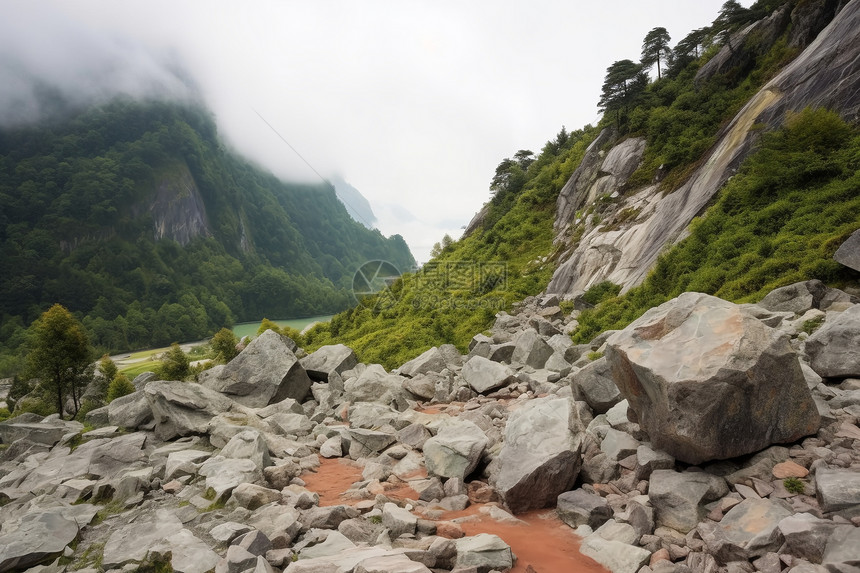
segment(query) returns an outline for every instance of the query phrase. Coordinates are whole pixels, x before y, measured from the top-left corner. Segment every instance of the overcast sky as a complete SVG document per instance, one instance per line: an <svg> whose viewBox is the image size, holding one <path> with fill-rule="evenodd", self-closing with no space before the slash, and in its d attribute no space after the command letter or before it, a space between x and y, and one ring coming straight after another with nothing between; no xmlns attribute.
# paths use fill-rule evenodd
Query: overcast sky
<svg viewBox="0 0 860 573"><path fill-rule="evenodd" d="M28 79L35 77L87 98L119 91L138 94L165 89L181 94L183 84L174 77L177 67L187 70L216 116L220 132L239 151L287 179L316 180L316 176L256 113L260 114L324 177L338 172L370 200L384 234L401 233L419 261L426 261L431 246L447 232L457 239L462 228L489 197L488 185L498 162L523 148L537 151L565 125L570 131L599 120L596 105L607 66L619 59L638 60L644 35L655 26L666 27L675 43L693 29L707 25L715 18L724 0L561 1L333 0L228 2L176 0L41 2L5 0L0 25L0 120L27 115Z"/></svg>

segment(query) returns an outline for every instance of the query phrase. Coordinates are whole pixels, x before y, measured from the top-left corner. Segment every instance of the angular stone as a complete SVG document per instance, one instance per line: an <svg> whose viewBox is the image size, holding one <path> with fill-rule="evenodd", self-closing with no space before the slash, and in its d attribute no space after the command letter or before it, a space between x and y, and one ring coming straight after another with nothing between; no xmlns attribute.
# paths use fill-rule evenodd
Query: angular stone
<svg viewBox="0 0 860 573"><path fill-rule="evenodd" d="M349 450L349 454L351 458L356 460L377 453L381 451L396 441L396 436L387 432L357 428L349 428L348 433L350 443Z"/></svg>
<svg viewBox="0 0 860 573"><path fill-rule="evenodd" d="M410 378L431 372L440 372L448 367L443 355L437 347L433 347L423 353L417 357L407 362L397 369L397 373Z"/></svg>
<svg viewBox="0 0 860 573"><path fill-rule="evenodd" d="M177 533L183 529L182 523L168 510L160 509L145 519L123 526L111 533L105 545L102 562L105 570L122 566L128 563L140 563L145 559L150 550L165 539Z"/></svg>
<svg viewBox="0 0 860 573"><path fill-rule="evenodd" d="M593 534L584 539L580 549L581 553L593 559L614 573L637 573L642 566L649 562L651 552L646 549L618 541L605 539L599 535Z"/></svg>
<svg viewBox="0 0 860 573"><path fill-rule="evenodd" d="M798 558L804 559L813 563L821 563L828 540L837 526L833 521L820 519L808 513L800 513L786 517L779 522L778 527L785 541L784 552Z"/></svg>
<svg viewBox="0 0 860 573"><path fill-rule="evenodd" d="M214 492L213 501L225 500L239 484L246 483L253 483L262 479L261 469L251 459L230 459L219 455L208 459L199 468L198 473L206 478L205 484L207 489L211 488Z"/></svg>
<svg viewBox="0 0 860 573"><path fill-rule="evenodd" d="M805 350L810 359L810 365L815 372L824 377L846 378L860 376L860 305L854 305L833 319L829 319L817 330L810 336L805 345Z"/></svg>
<svg viewBox="0 0 860 573"><path fill-rule="evenodd" d="M251 460L259 470L272 465L267 444L258 431L252 429L248 429L240 432L233 436L225 446L221 449L221 456L232 459L246 459Z"/></svg>
<svg viewBox="0 0 860 573"><path fill-rule="evenodd" d="M207 378L204 383L208 388L228 395L240 404L254 408L260 408L290 397L301 402L307 395L311 386L311 380L291 349L294 344L290 339L271 330L268 330L255 339L235 358L226 365L217 376Z"/></svg>
<svg viewBox="0 0 860 573"><path fill-rule="evenodd" d="M346 399L355 402L373 402L381 404L391 404L403 399L404 395L403 385L405 378L401 376L387 373L381 365L375 364L369 366L357 377L347 379L344 386Z"/></svg>
<svg viewBox="0 0 860 573"><path fill-rule="evenodd" d="M461 376L474 391L480 394L505 386L516 380L514 373L510 368L500 363L478 356L474 356L464 364L461 372Z"/></svg>
<svg viewBox="0 0 860 573"><path fill-rule="evenodd" d="M860 271L860 228L849 236L840 246L836 251L833 258L839 263L856 271Z"/></svg>
<svg viewBox="0 0 860 573"><path fill-rule="evenodd" d="M342 344L323 346L304 358L301 359L300 363L307 373L311 380L316 380L328 383L331 372L336 372L339 374L354 368L358 362L356 355L352 349Z"/></svg>
<svg viewBox="0 0 860 573"><path fill-rule="evenodd" d="M326 440L320 447L320 455L325 458L335 458L343 456L343 440L341 436L337 435Z"/></svg>
<svg viewBox="0 0 860 573"><path fill-rule="evenodd" d="M827 513L860 506L860 473L855 469L828 469L822 468L816 471L816 495L822 510Z"/></svg>
<svg viewBox="0 0 860 573"><path fill-rule="evenodd" d="M620 431L613 428L606 429L606 434L604 438L601 442L601 449L607 456L611 460L618 461L622 459L636 454L640 443L635 439L625 432Z"/></svg>
<svg viewBox="0 0 860 573"><path fill-rule="evenodd" d="M822 559L822 563L829 571L854 572L860 567L860 528L848 526L838 526L828 541Z"/></svg>
<svg viewBox="0 0 860 573"><path fill-rule="evenodd" d="M704 541L713 554L720 560L724 562L761 556L769 552L778 550L783 541L778 525L784 519L794 513L781 502L764 499L746 499L728 511L721 521L716 525L707 524L707 528L700 527Z"/></svg>
<svg viewBox="0 0 860 573"><path fill-rule="evenodd" d="M572 374L571 383L571 388L575 397L579 400L585 401L596 414L606 413L610 408L620 402L622 398L618 388L611 376L610 366L606 357L602 357L585 366Z"/></svg>
<svg viewBox="0 0 860 573"><path fill-rule="evenodd" d="M816 406L806 385L800 364L785 334L764 325L738 305L701 293L686 293L651 310L608 340L606 353L615 381L637 415L639 424L652 439L654 446L687 463L696 464L709 460L731 458L761 450L774 443L790 442L817 431L820 421Z"/></svg>
<svg viewBox="0 0 860 573"><path fill-rule="evenodd" d="M140 427L150 422L153 418L153 414L151 406L144 392L137 391L130 394L114 399L107 405L108 419L110 424L126 428L135 429Z"/></svg>
<svg viewBox="0 0 860 573"><path fill-rule="evenodd" d="M801 314L813 308L818 308L822 299L827 292L827 288L820 280L808 280L775 289L769 293L757 304L770 311L786 311Z"/></svg>
<svg viewBox="0 0 860 573"><path fill-rule="evenodd" d="M493 570L505 571L511 569L513 565L513 554L510 547L498 536L484 533L474 536L459 538L454 542L457 550L456 567L466 569L473 566L480 573L487 573Z"/></svg>
<svg viewBox="0 0 860 573"><path fill-rule="evenodd" d="M432 475L443 477L465 479L476 467L489 441L483 431L472 422L464 420L450 421L438 431L437 435L427 440L424 445L423 449L427 471Z"/></svg>
<svg viewBox="0 0 860 573"><path fill-rule="evenodd" d="M236 502L239 506L253 511L262 506L283 499L280 491L267 488L255 484L247 483L241 483L232 491L232 500Z"/></svg>
<svg viewBox="0 0 860 573"><path fill-rule="evenodd" d="M220 557L190 531L185 528L173 534L165 537L163 541L152 548L151 552L164 555L170 553L170 566L175 573L206 573L213 570L220 561Z"/></svg>
<svg viewBox="0 0 860 573"><path fill-rule="evenodd" d="M431 573L427 566L419 562L413 561L403 554L395 554L369 558L361 561L355 568L353 573Z"/></svg>
<svg viewBox="0 0 860 573"><path fill-rule="evenodd" d="M565 492L558 496L557 503L557 512L560 519L573 528L577 528L581 525L586 525L592 529L596 529L612 517L613 512L606 499L598 495L589 493L581 489Z"/></svg>
<svg viewBox="0 0 860 573"><path fill-rule="evenodd" d="M212 453L204 451L191 449L187 449L170 453L167 458L164 477L165 481L169 481L177 477L188 475L195 475L201 463L210 457Z"/></svg>
<svg viewBox="0 0 860 573"><path fill-rule="evenodd" d="M510 510L515 513L546 507L553 504L561 493L572 487L579 473L580 463L581 435L570 431L570 418L573 403L569 398L548 397L528 401L512 413L505 428L504 444L497 458L497 471L492 473L490 482Z"/></svg>
<svg viewBox="0 0 860 573"><path fill-rule="evenodd" d="M295 413L277 413L266 419L268 423L277 434L289 436L306 436L312 431L315 425L306 415Z"/></svg>
<svg viewBox="0 0 860 573"><path fill-rule="evenodd" d="M252 528L248 525L235 522L226 522L213 527L209 532L210 536L217 541L223 543L229 543L238 537L252 530Z"/></svg>
<svg viewBox="0 0 860 573"><path fill-rule="evenodd" d="M722 478L702 472L676 472L672 470L656 470L651 475L648 497L655 510L655 519L658 524L685 533L695 528L706 515L704 504L718 499L728 494L728 486Z"/></svg>
<svg viewBox="0 0 860 573"><path fill-rule="evenodd" d="M167 381L150 381L143 391L151 407L156 426L155 431L156 437L162 440L169 440L182 436L207 433L210 420L217 415L232 409L234 402L223 395L193 382Z"/></svg>
<svg viewBox="0 0 860 573"><path fill-rule="evenodd" d="M342 505L335 506L313 507L302 513L301 521L304 527L310 529L314 528L323 529L339 529L340 524L344 521L357 518L360 514L360 511L350 506Z"/></svg>
<svg viewBox="0 0 860 573"><path fill-rule="evenodd" d="M64 515L64 508L53 508L47 510L30 512L23 516L16 530L0 535L0 571L22 571L49 558L62 555L64 549L78 537L80 526L71 515ZM4 531L8 527L4 522Z"/></svg>
<svg viewBox="0 0 860 573"><path fill-rule="evenodd" d="M538 369L543 368L547 361L554 351L538 332L532 329L524 330L517 338L511 359L511 363L516 363Z"/></svg>
<svg viewBox="0 0 860 573"><path fill-rule="evenodd" d="M84 428L82 423L74 421L65 421L57 419L47 419L35 422L18 421L18 417L8 421L0 423L0 443L10 444L20 439L25 439L31 442L49 446L53 446L61 440L67 434L80 432Z"/></svg>
<svg viewBox="0 0 860 573"><path fill-rule="evenodd" d="M386 502L383 508L382 517L382 524L389 530L391 539L395 539L403 534L415 534L417 523L417 517L407 510L398 506L390 502Z"/></svg>

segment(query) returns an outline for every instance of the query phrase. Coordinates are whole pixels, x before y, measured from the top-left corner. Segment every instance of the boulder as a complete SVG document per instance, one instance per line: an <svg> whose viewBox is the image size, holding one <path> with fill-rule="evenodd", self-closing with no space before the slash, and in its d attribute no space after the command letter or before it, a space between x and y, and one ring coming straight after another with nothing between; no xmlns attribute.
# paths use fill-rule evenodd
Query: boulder
<svg viewBox="0 0 860 573"><path fill-rule="evenodd" d="M525 365L538 369L543 368L547 361L554 351L538 332L532 329L524 330L517 338L511 359L511 362Z"/></svg>
<svg viewBox="0 0 860 573"><path fill-rule="evenodd" d="M860 271L860 228L852 233L847 240L843 242L834 254L834 259L841 264L850 268L856 271Z"/></svg>
<svg viewBox="0 0 860 573"><path fill-rule="evenodd" d="M307 395L311 386L311 381L298 359L291 349L291 340L271 330L268 330L255 339L235 358L226 365L217 376L208 377L204 383L208 388L227 395L242 405L254 408L261 408L289 397L301 402Z"/></svg>
<svg viewBox="0 0 860 573"><path fill-rule="evenodd" d="M175 478L189 475L195 475L200 465L204 461L210 457L211 453L204 451L193 449L187 449L169 453L166 461L164 477L164 481L169 481Z"/></svg>
<svg viewBox="0 0 860 573"><path fill-rule="evenodd" d="M407 510L398 506L390 501L384 504L382 515L382 523L384 527L388 529L391 539L395 539L401 535L406 534L414 534L417 526L417 517Z"/></svg>
<svg viewBox="0 0 860 573"><path fill-rule="evenodd" d="M652 553L646 549L615 540L608 540L595 533L584 539L580 548L581 553L595 560L613 573L637 573L642 566L646 564Z"/></svg>
<svg viewBox="0 0 860 573"><path fill-rule="evenodd" d="M686 533L694 529L707 513L704 506L707 502L714 501L726 495L729 491L725 479L702 472L677 472L673 470L656 470L651 475L648 495L650 503L655 509L655 519L657 524Z"/></svg>
<svg viewBox="0 0 860 573"><path fill-rule="evenodd" d="M813 308L819 308L821 301L827 292L827 288L820 280L808 280L775 289L769 293L757 304L768 310L777 312L786 311L802 314Z"/></svg>
<svg viewBox="0 0 860 573"><path fill-rule="evenodd" d="M143 391L151 408L155 424L155 435L162 440L169 440L182 436L207 433L210 420L218 414L233 409L234 402L222 394L195 383L176 381L150 381Z"/></svg>
<svg viewBox="0 0 860 573"><path fill-rule="evenodd" d="M480 356L473 356L464 365L461 372L461 376L472 389L478 393L484 393L506 385L516 380L514 372L508 367L502 364Z"/></svg>
<svg viewBox="0 0 860 573"><path fill-rule="evenodd" d="M465 479L476 467L489 441L483 431L473 422L462 420L455 420L446 423L435 436L429 439L424 443L423 450L427 471L432 475L443 477Z"/></svg>
<svg viewBox="0 0 860 573"><path fill-rule="evenodd" d="M821 468L816 473L816 496L823 512L833 512L860 506L860 473L855 469L831 469Z"/></svg>
<svg viewBox="0 0 860 573"><path fill-rule="evenodd" d="M83 424L75 421L66 421L55 418L46 418L42 420L33 422L20 420L16 417L8 421L0 423L0 443L10 444L19 439L25 439L31 442L50 446L54 446L66 435L80 432L83 428Z"/></svg>
<svg viewBox="0 0 860 573"><path fill-rule="evenodd" d="M364 559L356 565L353 573L433 573L423 564L412 560L404 554L393 554Z"/></svg>
<svg viewBox="0 0 860 573"><path fill-rule="evenodd" d="M710 460L731 458L761 450L774 443L792 442L817 431L820 421L816 405L806 385L799 361L789 343L788 336L763 324L738 305L702 293L686 293L647 312L632 324L608 338L606 352L614 380L636 414L641 428L650 436L654 446L687 463L696 464Z"/></svg>
<svg viewBox="0 0 860 573"><path fill-rule="evenodd" d="M232 459L249 459L261 470L266 467L272 465L267 444L258 431L252 429L248 429L240 432L233 436L225 446L221 449L221 456Z"/></svg>
<svg viewBox="0 0 860 573"><path fill-rule="evenodd" d="M417 357L403 364L397 371L398 374L411 378L421 374L425 374L431 372L440 372L448 367L443 355L437 347L433 347L423 353Z"/></svg>
<svg viewBox="0 0 860 573"><path fill-rule="evenodd" d="M609 363L606 357L601 357L572 374L571 379L571 388L575 397L579 400L585 401L597 415L606 413L610 408L622 400L619 390L612 377Z"/></svg>
<svg viewBox="0 0 860 573"><path fill-rule="evenodd" d="M358 362L356 355L352 349L342 344L323 346L306 357L301 359L300 363L307 373L311 380L329 382L329 377L332 372L336 372L340 374L355 367Z"/></svg>
<svg viewBox="0 0 860 573"><path fill-rule="evenodd" d="M511 512L517 513L549 506L554 504L559 495L572 487L578 475L581 461L580 450L582 441L580 435L571 431L569 419L573 403L569 398L547 397L528 401L512 413L505 427L504 444L497 458L496 471L491 474L491 483Z"/></svg>
<svg viewBox="0 0 860 573"><path fill-rule="evenodd" d="M141 391L137 391L130 394L112 400L107 406L108 420L109 424L126 428L136 429L152 421L153 419L153 412L149 401L145 393Z"/></svg>
<svg viewBox="0 0 860 573"><path fill-rule="evenodd" d="M810 358L810 365L815 372L826 378L833 377L837 378L860 377L860 305L854 305L832 319L828 319L823 326L813 333L806 342L805 348L807 354Z"/></svg>
<svg viewBox="0 0 860 573"><path fill-rule="evenodd" d="M784 518L779 522L778 527L785 541L783 552L790 554L795 557L803 559L813 563L821 563L828 541L837 524L830 520L820 519L809 513L799 513Z"/></svg>
<svg viewBox="0 0 860 573"><path fill-rule="evenodd" d="M264 505L281 500L282 496L280 491L249 483L241 483L232 491L232 500L239 506L247 509L253 511Z"/></svg>
<svg viewBox="0 0 860 573"><path fill-rule="evenodd" d="M347 432L349 439L349 454L352 459L358 459L376 454L380 452L396 441L396 436L392 433L376 430L371 430L360 428L350 428Z"/></svg>
<svg viewBox="0 0 860 573"><path fill-rule="evenodd" d="M386 405L403 399L403 389L404 377L386 372L382 365L374 364L369 366L357 377L348 378L344 384L345 398L353 402L373 402Z"/></svg>
<svg viewBox="0 0 860 573"><path fill-rule="evenodd" d="M259 467L250 459L231 459L219 455L208 459L200 466L198 473L206 478L205 483L207 491L212 490L211 496L212 502L222 501L229 497L235 488L243 483L254 483L262 480L262 473Z"/></svg>
<svg viewBox="0 0 860 573"><path fill-rule="evenodd" d="M860 563L860 528L849 526L839 526L834 532L829 539L822 557L822 563L829 571L848 572L856 572Z"/></svg>
<svg viewBox="0 0 860 573"><path fill-rule="evenodd" d="M457 550L456 569L462 568L467 571L471 567L479 573L488 573L493 570L506 571L513 567L514 557L510 547L498 536L484 533L478 535L460 538L454 541Z"/></svg>
<svg viewBox="0 0 860 573"><path fill-rule="evenodd" d="M220 557L204 542L187 529L183 529L166 537L151 549L152 554L170 555L170 568L177 573L206 573L213 570L220 561Z"/></svg>
<svg viewBox="0 0 860 573"><path fill-rule="evenodd" d="M183 528L181 521L166 509L159 509L153 514L146 515L134 522L114 530L110 535L104 547L102 563L105 570L113 568L119 568L126 564L143 562L150 550L168 537L180 532Z"/></svg>
<svg viewBox="0 0 860 573"><path fill-rule="evenodd" d="M557 511L559 518L571 527L576 528L583 524L595 530L612 517L613 511L606 499L596 494L589 493L581 489L566 491L557 497Z"/></svg>
<svg viewBox="0 0 860 573"><path fill-rule="evenodd" d="M710 551L719 561L726 563L730 561L743 560L762 556L769 552L776 552L784 542L779 527L780 521L794 514L788 505L780 501L750 498L743 501L729 510L719 523L705 522L699 527L699 531Z"/></svg>
<svg viewBox="0 0 860 573"><path fill-rule="evenodd" d="M0 536L0 572L13 571L22 571L47 559L62 555L65 547L77 539L81 526L89 523L97 510L94 506L86 506L74 506L82 509L91 508L95 510L84 517L84 513L78 510L77 515L65 507L61 507L29 512L23 516L15 529L8 531L14 525L3 522L3 532Z"/></svg>

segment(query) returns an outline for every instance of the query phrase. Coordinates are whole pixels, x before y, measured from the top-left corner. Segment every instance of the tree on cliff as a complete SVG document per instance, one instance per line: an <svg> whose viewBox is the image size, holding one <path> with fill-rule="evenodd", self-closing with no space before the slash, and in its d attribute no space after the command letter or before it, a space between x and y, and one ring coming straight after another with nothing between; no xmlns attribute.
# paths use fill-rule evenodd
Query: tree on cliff
<svg viewBox="0 0 860 573"><path fill-rule="evenodd" d="M91 349L88 338L82 326L66 308L56 303L51 308L43 313L30 327L31 347L28 357L30 375L39 378L55 397L57 411L62 419L64 412L64 400L67 395L71 395L75 416L80 408L80 397L86 385L92 378L91 357Z"/></svg>
<svg viewBox="0 0 860 573"><path fill-rule="evenodd" d="M641 62L643 68L649 68L656 63L657 66L658 80L661 79L661 62L667 62L671 53L669 46L670 36L665 27L655 27L645 36L642 47Z"/></svg>
<svg viewBox="0 0 860 573"><path fill-rule="evenodd" d="M617 61L607 68L607 74L602 89L601 97L598 103L598 108L605 112L616 111L616 122L621 123L621 113L629 108L639 94L643 91L647 84L647 75L642 70L642 66L628 59Z"/></svg>

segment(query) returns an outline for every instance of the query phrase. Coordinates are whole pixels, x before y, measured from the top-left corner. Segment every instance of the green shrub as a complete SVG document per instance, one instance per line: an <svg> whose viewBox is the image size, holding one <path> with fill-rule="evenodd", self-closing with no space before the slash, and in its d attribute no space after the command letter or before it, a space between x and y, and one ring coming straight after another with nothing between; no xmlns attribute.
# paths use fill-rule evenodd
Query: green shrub
<svg viewBox="0 0 860 573"><path fill-rule="evenodd" d="M811 335L814 331L818 329L824 321L825 316L820 316L815 318L804 321L801 327L801 331Z"/></svg>
<svg viewBox="0 0 860 573"><path fill-rule="evenodd" d="M157 368L156 373L162 380L185 380L191 373L189 357L183 352L178 343L174 342L164 354L162 358L162 364Z"/></svg>
<svg viewBox="0 0 860 573"><path fill-rule="evenodd" d="M213 352L217 361L226 363L233 359L238 353L236 347L238 340L232 330L227 328L221 328L213 337L210 343Z"/></svg>
<svg viewBox="0 0 860 573"><path fill-rule="evenodd" d="M798 478L794 477L784 478L783 484L785 488L789 493L798 494L803 494L805 491L805 486L803 482Z"/></svg>
<svg viewBox="0 0 860 573"><path fill-rule="evenodd" d="M125 374L118 373L111 382L108 388L106 400L108 404L117 398L133 393L135 391L135 387Z"/></svg>

